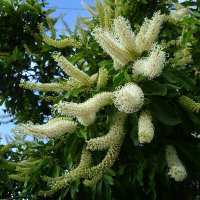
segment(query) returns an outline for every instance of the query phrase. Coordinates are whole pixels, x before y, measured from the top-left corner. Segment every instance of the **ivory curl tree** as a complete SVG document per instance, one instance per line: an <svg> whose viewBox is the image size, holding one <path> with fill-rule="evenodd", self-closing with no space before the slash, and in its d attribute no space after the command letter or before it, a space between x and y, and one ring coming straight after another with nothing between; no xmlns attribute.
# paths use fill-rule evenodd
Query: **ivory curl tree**
<svg viewBox="0 0 200 200"><path fill-rule="evenodd" d="M28 89L53 92L58 95L46 96L47 100L54 100L51 119L43 125L30 123L22 124L13 130L16 136L9 144L0 150L5 159L4 167L8 169L9 178L18 181L18 187L22 188L21 193L31 199L176 199L199 199L200 157L199 135L200 125L200 111L199 66L200 61L199 52L199 26L200 22L199 3L193 1L189 1L178 4L166 1L126 1L118 0L114 1L106 0L102 2L95 0L95 6L90 6L82 2L83 6L92 14L92 19L79 18L75 32L63 40L54 40L46 35L42 24L39 25L40 32L45 43L64 49L71 45L75 53L67 56L64 52L55 51L51 56L66 75L66 78L60 78L54 83L35 84L28 82L22 82L21 86ZM13 146L18 148L13 154L21 154L15 159L8 157ZM34 136L35 140L31 142L24 139L28 135Z"/></svg>

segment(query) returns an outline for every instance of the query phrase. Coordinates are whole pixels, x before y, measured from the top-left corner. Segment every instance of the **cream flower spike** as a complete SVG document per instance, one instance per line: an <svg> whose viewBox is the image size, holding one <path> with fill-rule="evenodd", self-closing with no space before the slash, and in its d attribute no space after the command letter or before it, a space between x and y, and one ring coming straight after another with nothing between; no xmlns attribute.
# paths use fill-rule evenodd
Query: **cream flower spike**
<svg viewBox="0 0 200 200"><path fill-rule="evenodd" d="M106 68L102 67L99 69L99 74L97 84L97 90L101 90L100 89L106 86L108 78L108 72Z"/></svg>
<svg viewBox="0 0 200 200"><path fill-rule="evenodd" d="M161 11L156 12L151 20L147 19L146 18L139 32L136 37L136 44L139 50L140 54L144 51L149 51L152 47L152 46L156 39L160 31L160 29L161 25L164 20L164 15L161 15L160 12Z"/></svg>
<svg viewBox="0 0 200 200"><path fill-rule="evenodd" d="M130 52L126 49L125 48L117 39L115 39L111 33L101 28L95 28L94 31L94 35L97 41L106 53L107 52L112 58L112 59L117 61L122 65L124 65L133 60L133 58Z"/></svg>
<svg viewBox="0 0 200 200"><path fill-rule="evenodd" d="M136 44L136 37L130 26L125 18L121 16L118 17L118 18L114 20L114 26L116 33L119 37L121 42L125 48L126 49L132 54L133 60L135 59L133 58L139 56L138 48Z"/></svg>
<svg viewBox="0 0 200 200"><path fill-rule="evenodd" d="M83 1L81 1L81 5L95 18L99 17L98 16L98 12L97 14L96 10L92 9L92 7L87 4Z"/></svg>
<svg viewBox="0 0 200 200"><path fill-rule="evenodd" d="M115 106L119 109L118 110L122 111L126 113L129 113L136 112L142 107L144 99L144 95L143 92L139 86L133 83L129 83L124 86L119 87L117 91L114 92L114 98L115 96L114 102Z"/></svg>
<svg viewBox="0 0 200 200"><path fill-rule="evenodd" d="M190 98L186 96L182 95L179 99L179 102L188 109L194 112L198 113L200 110L200 103L194 101Z"/></svg>
<svg viewBox="0 0 200 200"><path fill-rule="evenodd" d="M86 126L90 125L91 124L95 121L96 115L96 113L100 108L102 106L105 104L112 98L113 94L109 92L102 92L104 93L100 93L94 96L85 102L84 103L80 103L62 102L58 103L60 104L55 105L55 108L60 114L75 117L77 117L80 123Z"/></svg>
<svg viewBox="0 0 200 200"><path fill-rule="evenodd" d="M84 146L82 150L82 151L79 165L75 168L59 177L55 178L43 176L42 178L43 180L48 182L50 186L51 189L48 191L41 192L40 195L42 194L45 195L49 195L54 193L58 190L62 188L66 187L72 182L76 180L81 178L88 177L87 173L89 166L90 168L92 158L91 154Z"/></svg>
<svg viewBox="0 0 200 200"><path fill-rule="evenodd" d="M180 21L182 19L189 14L189 10L180 4L175 4L176 10L171 10L170 15L171 18L176 22Z"/></svg>
<svg viewBox="0 0 200 200"><path fill-rule="evenodd" d="M77 124L71 120L60 118L62 119L57 118L56 120L56 118L51 120L47 123L42 125L35 125L30 123L26 124L23 124L13 129L13 130L15 133L19 132L25 135L31 135L34 137L42 138L46 137L53 138L62 135L66 133L72 133L76 130L76 126Z"/></svg>
<svg viewBox="0 0 200 200"><path fill-rule="evenodd" d="M58 53L54 55L53 56L54 60L59 63L57 64L62 68L64 72L70 76L71 76L83 83L84 85L89 86L92 84L92 81L90 77L84 72L80 70L76 67L71 64L66 58L59 53Z"/></svg>
<svg viewBox="0 0 200 200"><path fill-rule="evenodd" d="M150 56L146 58L142 58L136 61L133 66L133 74L138 74L148 78L148 79L152 79L157 77L160 76L161 73L164 67L165 61L165 53L166 52L162 51L162 47L156 44L152 50L151 49Z"/></svg>
<svg viewBox="0 0 200 200"><path fill-rule="evenodd" d="M126 116L127 114L123 112L118 112L117 114L115 123L112 126L110 130L107 135L100 137L91 139L88 141L87 142L87 149L92 150L103 150L108 148L115 144L118 140L119 141L124 133L123 128L125 122Z"/></svg>
<svg viewBox="0 0 200 200"><path fill-rule="evenodd" d="M71 88L67 87L67 84L63 85L65 84L55 83L46 83L40 84L28 82L23 81L25 82L21 82L19 86L21 87L25 87L23 88L31 90L43 91L45 92L50 91L58 93L62 93L64 91L69 91L69 89Z"/></svg>
<svg viewBox="0 0 200 200"><path fill-rule="evenodd" d="M138 138L140 143L150 143L152 141L154 134L154 127L151 121L151 115L149 111L147 110L143 111L142 111L139 117L138 126Z"/></svg>
<svg viewBox="0 0 200 200"><path fill-rule="evenodd" d="M44 42L49 45L53 46L57 48L61 48L62 49L67 47L70 46L78 48L80 48L82 44L81 43L76 41L75 39L71 38L67 38L60 40L55 40L47 36L44 29L43 24L44 23L40 23L38 27L39 27L40 33L42 37Z"/></svg>
<svg viewBox="0 0 200 200"><path fill-rule="evenodd" d="M187 174L187 173L184 166L183 165L178 157L178 156L175 149L172 145L167 145L166 150L166 158L167 164L170 169L169 168L169 172L168 174L177 181L182 181L186 178Z"/></svg>

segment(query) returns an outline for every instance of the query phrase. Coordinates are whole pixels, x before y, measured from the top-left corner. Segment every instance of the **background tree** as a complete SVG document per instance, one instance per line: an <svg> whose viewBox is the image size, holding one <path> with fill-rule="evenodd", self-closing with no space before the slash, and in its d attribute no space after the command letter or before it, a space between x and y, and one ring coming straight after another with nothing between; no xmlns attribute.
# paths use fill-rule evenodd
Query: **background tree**
<svg viewBox="0 0 200 200"><path fill-rule="evenodd" d="M32 91L22 89L19 85L23 81L30 81L38 83L42 83L56 81L55 78L59 74L59 69L51 57L51 53L57 49L57 48L52 45L44 45L42 37L39 31L38 24L43 22L45 29L52 33L51 39L55 39L56 33L54 25L58 19L51 19L50 14L55 10L49 9L45 12L43 9L47 3L31 0L25 1L0 1L0 24L1 28L0 51L1 64L0 81L0 99L1 105L4 103L8 112L15 116L15 118L18 122L25 122L30 120L36 123L42 123L45 117L50 116L50 109L51 101L47 102L41 99L39 95L44 93L33 94ZM73 50L67 48L64 50L67 55Z"/></svg>
<svg viewBox="0 0 200 200"><path fill-rule="evenodd" d="M2 147L0 151L4 159L3 169L10 178L17 181L21 194L33 199L130 199L199 199L199 193L199 120L199 56L199 3L192 1L184 2L174 7L175 2L161 1L114 1L104 0L102 4L96 0L96 7L91 7L83 3L84 7L94 16L92 20L79 18L75 32L70 38L64 39L58 43L44 34L42 24L40 30L46 43L59 45L64 57L55 51L53 58L67 75L55 84L49 85L45 84L36 85L26 82L21 84L26 88L38 89L47 92L60 92L56 97L54 102L57 106L53 109L52 118L49 122L43 125L22 124L15 129L16 137L8 146ZM74 45L74 54L67 55L63 50L66 43ZM30 142L24 140L25 135L31 135L37 138L48 138L45 142L41 140ZM13 152L8 149L16 147L17 151ZM3 191L1 195L11 195ZM152 20L144 20L145 17Z"/></svg>

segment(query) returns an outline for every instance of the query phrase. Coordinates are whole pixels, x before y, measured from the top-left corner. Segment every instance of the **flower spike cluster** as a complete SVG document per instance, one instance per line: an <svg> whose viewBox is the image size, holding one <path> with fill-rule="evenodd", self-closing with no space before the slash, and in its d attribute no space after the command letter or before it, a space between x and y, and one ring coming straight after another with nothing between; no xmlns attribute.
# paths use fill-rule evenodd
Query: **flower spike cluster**
<svg viewBox="0 0 200 200"><path fill-rule="evenodd" d="M166 159L168 166L170 169L169 168L169 172L168 174L177 181L182 181L186 178L187 174L187 173L184 166L183 165L178 157L178 156L175 149L172 145L168 145L166 148Z"/></svg>
<svg viewBox="0 0 200 200"><path fill-rule="evenodd" d="M92 160L91 153L85 148L87 147L83 147L79 165L74 169L57 178L53 178L44 176L42 177L44 181L46 181L50 184L50 188L52 188L48 191L40 192L39 195L50 195L54 193L58 190L68 186L70 183L80 178L87 177L88 177L87 173L87 169L90 167L91 163L91 158Z"/></svg>
<svg viewBox="0 0 200 200"><path fill-rule="evenodd" d="M46 177L43 177L43 180L47 181L50 185L51 190L43 192L39 195L50 195L60 189L69 185L71 182L76 180L82 178L84 179L83 183L87 186L91 186L101 179L104 173L113 165L117 158L119 154L124 137L125 134L123 130L124 124L127 114L120 112L118 112L116 117L117 119L114 125L117 136L118 134L117 138L112 141L110 139L110 146L105 157L104 158L100 163L95 166L91 167L91 163L92 159L90 151L86 150L88 149L88 145L83 147L83 148L79 165L77 167L57 178ZM113 129L114 132L114 128Z"/></svg>
<svg viewBox="0 0 200 200"><path fill-rule="evenodd" d="M76 156L71 159L71 163L75 164L72 169L58 177L54 178L45 176L41 178L49 183L50 191L41 192L42 195L50 195L67 186L78 179L83 179L83 184L89 187L98 182L104 175L108 169L112 167L118 158L125 135L125 126L126 118L129 113L134 113L128 119L130 123L131 117L138 115L136 112L140 110L138 122L138 139L141 144L149 143L153 140L154 134L154 127L151 114L148 109L152 109L152 100L154 97L147 98L144 102L145 96L142 90L144 87L143 81L154 83L151 79L157 78L162 72L165 64L166 54L161 46L155 43L165 16L159 12L155 13L152 19L145 19L140 29L133 31L129 22L122 15L124 0L118 0L111 1L107 0L100 1L96 0L96 10L82 2L82 4L93 16L98 18L100 26L94 29L94 36L96 40L105 52L110 55L113 60L115 71L109 64L99 69L91 76L88 75L93 72L100 63L90 69L90 62L82 57L80 63L85 71L80 69L72 64L60 53L56 53L52 56L64 72L69 76L64 80L59 80L58 83L47 83L39 84L24 82L20 83L22 87L29 89L47 92L52 91L59 94L58 96L53 96L52 99L62 95L61 93L68 92L62 99L69 97L70 101L59 101L54 107L55 111L54 115L62 115L66 116L53 119L42 125L29 123L18 126L13 131L16 135L20 132L24 135L31 135L38 138L55 138L63 135L69 133L63 141L62 140L55 146L50 147L49 150L56 149L66 144L66 139L80 128L80 133L83 129L87 137L79 137L77 144L82 147L82 153L78 152ZM181 181L185 179L187 173L176 152L174 146L168 145L166 148L166 159L169 170L169 175L177 181ZM49 27L52 33L52 38L46 36L41 23L40 26L40 31L44 41L48 44L58 48L64 48L67 46L73 46L80 49L81 44L75 40L67 38L59 41L54 39L55 31L52 26L51 21L47 18ZM27 181L30 179L31 167L24 168L20 165L15 169L20 173L9 176L13 179ZM196 103L186 96L182 96L178 101L189 109L195 112L199 112L200 108L200 103ZM112 107L111 112L112 120L107 120L112 123L108 132L102 129L105 118L101 117L106 115L108 106ZM192 60L187 47L179 56L181 63ZM104 157L96 166L92 161L92 156L96 156L94 151L102 151L101 154L105 153ZM122 78L121 82L108 80L109 75ZM87 34L82 34L83 41L87 41ZM147 54L143 51L148 51L148 57L140 57ZM84 31L79 23L80 31ZM96 117L101 109L100 117ZM135 131L131 126L128 130ZM98 130L91 135L92 130ZM117 109L116 116L112 117L115 112ZM116 19L111 20L115 14ZM76 162L80 155L79 163ZM176 14L180 16L182 11ZM88 66L82 65L88 62ZM133 73L132 77L127 73ZM77 139L78 134L73 136ZM93 28L96 24L92 22ZM26 177L21 178L22 174ZM100 137L101 133L105 134ZM113 11L113 7L117 8Z"/></svg>
<svg viewBox="0 0 200 200"><path fill-rule="evenodd" d="M13 165L17 168L14 170L18 172L18 174L11 174L10 173L9 178L15 180L22 182L24 182L29 181L31 172L33 171L35 165L42 162L43 161L49 157L47 157L42 159L37 160L33 160L32 158L27 159L29 160L19 162L17 163L10 163L8 164Z"/></svg>
<svg viewBox="0 0 200 200"><path fill-rule="evenodd" d="M118 40L114 39L114 38L113 34L110 34L110 32L105 30L101 28L95 28L94 33L94 35L97 41L103 49L106 52L111 56L113 60L117 60L121 65L124 65L133 60L131 53L127 50L126 49Z"/></svg>
<svg viewBox="0 0 200 200"><path fill-rule="evenodd" d="M127 22L124 17L121 17L121 16L114 20L113 32L111 33L105 29L100 28L96 28L94 31L94 35L97 41L104 50L105 51L109 54L117 65L116 69L120 68L124 65L131 61L133 61L142 54L143 51L148 51L152 48L153 44L157 37L160 30L160 27L163 21L164 17L164 16L159 13L161 12L156 12L152 19L153 20L146 19L143 24L138 34L135 37L134 33L131 28L130 25L127 25Z"/></svg>

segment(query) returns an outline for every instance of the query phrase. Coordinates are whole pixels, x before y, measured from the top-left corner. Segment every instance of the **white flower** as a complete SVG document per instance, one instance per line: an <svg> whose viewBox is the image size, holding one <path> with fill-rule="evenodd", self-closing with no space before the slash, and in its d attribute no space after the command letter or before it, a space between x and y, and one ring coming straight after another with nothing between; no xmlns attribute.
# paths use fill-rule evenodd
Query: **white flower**
<svg viewBox="0 0 200 200"><path fill-rule="evenodd" d="M150 56L146 58L142 58L136 61L133 66L133 75L134 73L137 74L142 75L151 79L158 77L161 73L164 67L165 59L165 53L166 52L162 51L162 47L158 45L155 45L151 52L150 51Z"/></svg>
<svg viewBox="0 0 200 200"><path fill-rule="evenodd" d="M171 17L176 21L178 21L185 17L188 13L188 10L186 8L182 8L177 10L172 10L170 14Z"/></svg>
<svg viewBox="0 0 200 200"><path fill-rule="evenodd" d="M138 111L142 106L143 104L144 99L144 95L140 87L137 85L133 83L129 83L124 86L118 88L118 90L114 92L115 100L114 98L114 103L118 110L122 111L126 113L130 113Z"/></svg>
<svg viewBox="0 0 200 200"><path fill-rule="evenodd" d="M76 126L77 124L71 120L60 118L56 118L51 120L47 123L42 125L35 125L31 123L23 124L13 129L13 131L18 132L19 132L22 134L28 135L32 135L34 137L44 138L45 137L53 138L61 135L67 133L72 133L76 130Z"/></svg>
<svg viewBox="0 0 200 200"><path fill-rule="evenodd" d="M169 168L169 172L168 174L177 181L182 181L186 178L187 174L186 170L185 169L185 168L182 163L178 157L178 156L175 149L172 145L167 145L166 150L166 159L168 166L170 169Z"/></svg>
<svg viewBox="0 0 200 200"><path fill-rule="evenodd" d="M154 127L151 121L151 116L149 111L142 111L139 118L138 125L138 138L140 143L150 143L152 141L154 134Z"/></svg>
<svg viewBox="0 0 200 200"><path fill-rule="evenodd" d="M83 103L62 102L59 102L59 104L55 105L55 108L60 114L75 117L77 117L78 121L82 124L86 126L90 125L91 124L95 121L96 115L96 114L103 105L105 104L112 98L113 94L110 92L103 92L94 96Z"/></svg>

